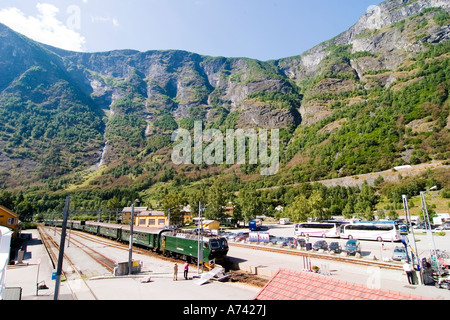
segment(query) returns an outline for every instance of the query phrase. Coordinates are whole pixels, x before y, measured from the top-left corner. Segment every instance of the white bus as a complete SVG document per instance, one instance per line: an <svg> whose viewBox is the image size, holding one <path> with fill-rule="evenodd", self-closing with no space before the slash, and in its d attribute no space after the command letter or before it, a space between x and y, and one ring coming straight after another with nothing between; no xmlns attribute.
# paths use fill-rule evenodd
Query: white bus
<svg viewBox="0 0 450 320"><path fill-rule="evenodd" d="M401 237L400 232L398 225L392 222L382 223L362 223L348 224L341 227L342 229L341 238L352 239L368 240L387 241L401 241Z"/></svg>
<svg viewBox="0 0 450 320"><path fill-rule="evenodd" d="M334 238L340 238L340 223L329 223L311 222L309 223L301 223L295 225L295 236L309 236L313 237Z"/></svg>

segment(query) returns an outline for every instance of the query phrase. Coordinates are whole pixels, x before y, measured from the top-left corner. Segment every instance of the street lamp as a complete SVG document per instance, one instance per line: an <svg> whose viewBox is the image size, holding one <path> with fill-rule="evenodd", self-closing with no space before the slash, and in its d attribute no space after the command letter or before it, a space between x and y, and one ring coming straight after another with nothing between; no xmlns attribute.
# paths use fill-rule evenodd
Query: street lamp
<svg viewBox="0 0 450 320"><path fill-rule="evenodd" d="M437 188L437 186L434 186L429 189L425 191L420 192L422 208L424 215L424 219L426 215L427 223L427 234L428 238L431 238L431 242L433 249L433 255L435 259L439 274L441 274L441 269L438 257L437 258L437 253L434 238L431 229L431 225L429 215L425 198L425 194L429 191L438 189Z"/></svg>

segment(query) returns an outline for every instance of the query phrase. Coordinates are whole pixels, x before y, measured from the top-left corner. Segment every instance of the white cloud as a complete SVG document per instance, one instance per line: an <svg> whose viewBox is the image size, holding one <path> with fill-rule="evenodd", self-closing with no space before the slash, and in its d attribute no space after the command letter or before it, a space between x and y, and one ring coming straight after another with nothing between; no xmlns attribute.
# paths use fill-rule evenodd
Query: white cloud
<svg viewBox="0 0 450 320"><path fill-rule="evenodd" d="M26 17L24 13L17 8L12 8L2 9L0 12L0 22L6 25L16 31L34 40L63 49L75 51L83 51L86 42L84 37L74 30L70 29L55 17L59 10L58 8L50 4L44 3L38 3L37 6L38 13L35 17L31 16Z"/></svg>

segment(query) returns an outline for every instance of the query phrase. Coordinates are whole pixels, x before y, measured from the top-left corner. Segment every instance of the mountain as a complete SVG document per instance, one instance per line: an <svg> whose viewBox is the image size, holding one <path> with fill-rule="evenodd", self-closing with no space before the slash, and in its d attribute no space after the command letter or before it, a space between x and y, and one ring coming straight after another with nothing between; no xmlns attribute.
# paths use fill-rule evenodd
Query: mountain
<svg viewBox="0 0 450 320"><path fill-rule="evenodd" d="M0 173L4 184L16 186L24 183L60 177L79 165L84 165L96 160L96 154L103 142L104 125L100 111L90 96L85 94L72 77L60 57L48 50L43 46L16 33L0 24L0 72L2 76L0 84L0 151Z"/></svg>
<svg viewBox="0 0 450 320"><path fill-rule="evenodd" d="M289 171L295 179L302 181L338 177L388 169L394 165L415 164L435 159L449 159L448 146L449 139L448 61L450 31L449 8L450 4L446 1L386 1L365 14L352 28L329 41L323 43L299 56L280 60L277 65L290 79L294 80L304 95L300 110L303 121L293 138L287 152L287 160L294 159L292 165L301 164Z"/></svg>
<svg viewBox="0 0 450 320"><path fill-rule="evenodd" d="M209 57L182 51L141 51L125 50L97 53L81 53L67 51L37 43L0 24L0 185L4 188L27 190L31 192L88 190L98 188L131 188L141 192L159 182L171 182L175 185L194 183L199 180L220 174L226 179L255 182L261 187L313 181L384 170L396 165L416 164L432 160L446 160L450 158L449 113L450 3L443 0L389 0L367 12L347 31L297 56L270 61L262 61L246 58ZM205 165L175 166L170 162L171 134L177 128L192 129L195 120L202 120L206 128L216 128L224 131L228 128L281 128L281 169L278 175L263 179L257 174L260 165L209 166Z"/></svg>

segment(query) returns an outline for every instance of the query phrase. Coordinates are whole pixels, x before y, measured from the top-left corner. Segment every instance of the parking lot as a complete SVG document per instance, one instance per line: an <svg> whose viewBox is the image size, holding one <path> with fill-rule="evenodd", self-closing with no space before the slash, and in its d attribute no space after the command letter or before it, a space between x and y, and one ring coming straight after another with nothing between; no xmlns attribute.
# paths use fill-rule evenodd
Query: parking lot
<svg viewBox="0 0 450 320"><path fill-rule="evenodd" d="M403 247L402 242L384 242L360 240L361 252L361 257L371 259L376 258L379 260L391 260L396 247ZM420 258L429 257L431 249L433 250L432 240L420 230L414 231L415 235L418 253ZM269 225L263 225L269 229L261 232L266 232L273 237L295 237L294 230L294 224L284 225L273 224ZM450 252L450 233L447 232L445 236L434 234L433 239L437 250ZM348 239L332 238L323 239L318 237L310 237L309 241L313 244L321 240L325 240L329 246L333 242L337 242L344 249ZM250 232L248 228L243 228L241 229L232 231L233 233Z"/></svg>

